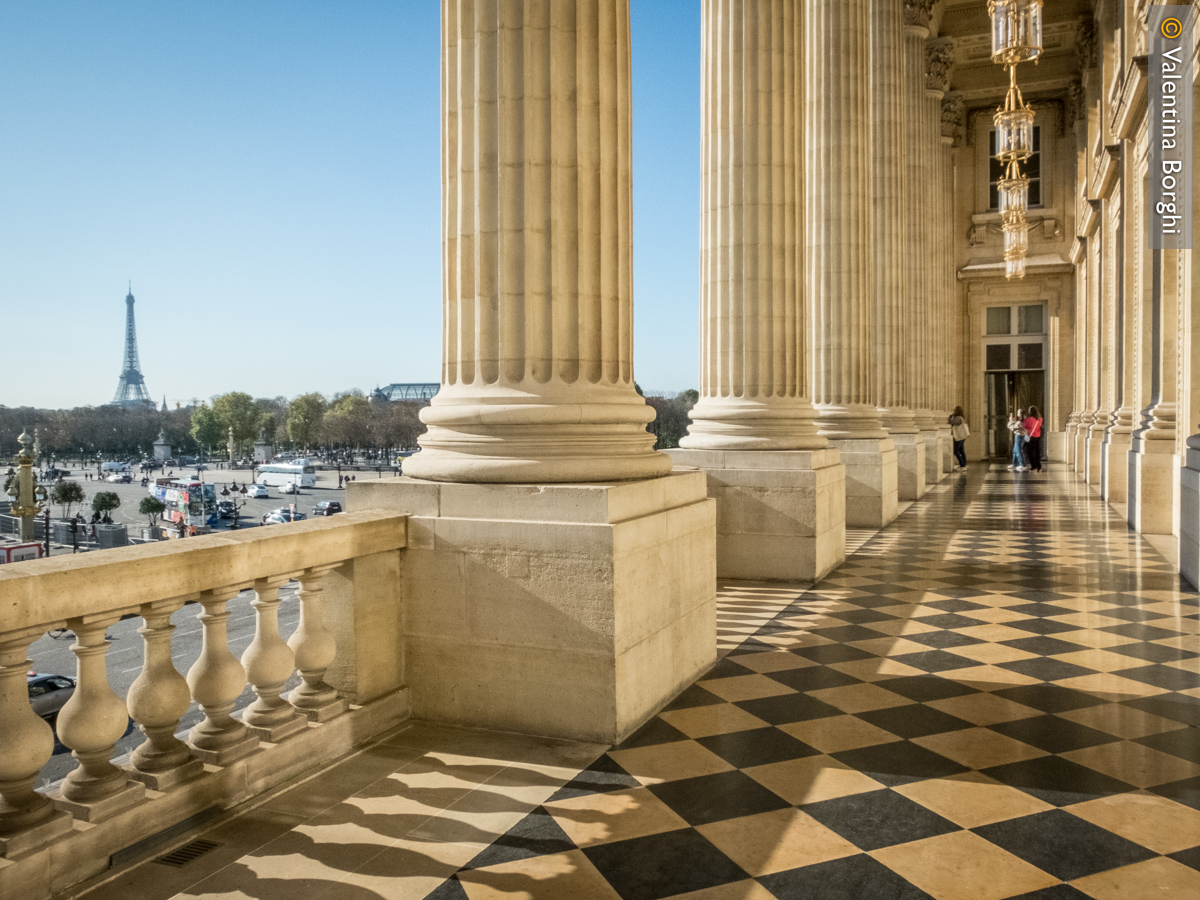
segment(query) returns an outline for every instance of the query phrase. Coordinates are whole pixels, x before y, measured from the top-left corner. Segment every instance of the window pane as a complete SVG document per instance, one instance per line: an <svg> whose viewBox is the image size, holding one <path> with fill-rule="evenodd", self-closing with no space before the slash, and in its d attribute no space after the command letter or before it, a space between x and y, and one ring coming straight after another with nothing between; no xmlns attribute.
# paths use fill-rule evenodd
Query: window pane
<svg viewBox="0 0 1200 900"><path fill-rule="evenodd" d="M1018 307L1018 334L1040 334L1044 332L1043 317L1043 305L1038 305Z"/></svg>
<svg viewBox="0 0 1200 900"><path fill-rule="evenodd" d="M1004 307L989 307L986 312L987 317L986 322L987 334L992 335L1011 334L1010 315L1010 307Z"/></svg>
<svg viewBox="0 0 1200 900"><path fill-rule="evenodd" d="M1034 344L1022 344L1018 345L1018 369L1041 369L1043 366L1043 347L1041 343Z"/></svg>
<svg viewBox="0 0 1200 900"><path fill-rule="evenodd" d="M1009 370L1011 366L1010 344L995 344L986 346L986 369L990 371L997 370Z"/></svg>

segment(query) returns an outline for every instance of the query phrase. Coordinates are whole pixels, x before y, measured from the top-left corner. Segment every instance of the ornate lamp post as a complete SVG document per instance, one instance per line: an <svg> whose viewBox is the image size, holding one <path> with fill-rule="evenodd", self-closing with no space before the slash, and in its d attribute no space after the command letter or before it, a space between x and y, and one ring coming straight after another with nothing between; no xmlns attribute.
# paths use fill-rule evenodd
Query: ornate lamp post
<svg viewBox="0 0 1200 900"><path fill-rule="evenodd" d="M14 499L14 504L10 512L21 519L21 541L26 542L34 541L34 518L42 512L47 495L45 487L37 483L33 470L33 439L27 432L23 432L18 439L22 449L18 457L18 468L15 481L10 490L10 494Z"/></svg>

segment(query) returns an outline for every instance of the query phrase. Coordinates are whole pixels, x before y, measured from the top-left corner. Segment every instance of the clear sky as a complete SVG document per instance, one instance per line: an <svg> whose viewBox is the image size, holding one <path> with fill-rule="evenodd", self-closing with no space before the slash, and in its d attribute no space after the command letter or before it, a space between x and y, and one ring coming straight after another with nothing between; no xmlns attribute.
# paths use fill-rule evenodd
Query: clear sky
<svg viewBox="0 0 1200 900"><path fill-rule="evenodd" d="M240 389L258 397L339 391L398 381L440 380L439 3L435 0L208 0L190 3L122 0L0 0L0 332L5 350L0 405L66 407L110 402L120 373L127 280L133 280L142 370L153 398L174 403ZM692 0L632 0L636 379L647 389L679 390L696 385L698 352L699 4Z"/></svg>

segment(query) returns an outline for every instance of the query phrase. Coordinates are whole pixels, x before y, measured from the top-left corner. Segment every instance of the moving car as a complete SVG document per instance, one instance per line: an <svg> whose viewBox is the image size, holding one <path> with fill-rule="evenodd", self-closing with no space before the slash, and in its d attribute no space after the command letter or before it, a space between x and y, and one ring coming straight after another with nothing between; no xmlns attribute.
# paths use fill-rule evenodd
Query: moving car
<svg viewBox="0 0 1200 900"><path fill-rule="evenodd" d="M320 501L313 508L313 517L324 516L329 516L343 512L340 502L336 501Z"/></svg>
<svg viewBox="0 0 1200 900"><path fill-rule="evenodd" d="M264 525L269 524L282 524L287 522L304 520L307 517L302 513L285 508L279 508L264 515L262 521Z"/></svg>
<svg viewBox="0 0 1200 900"><path fill-rule="evenodd" d="M280 493L287 494L300 494L300 486L295 482L288 482L279 486Z"/></svg>
<svg viewBox="0 0 1200 900"><path fill-rule="evenodd" d="M231 518L235 515L236 508L235 504L231 501L226 500L218 501L217 508L217 513L220 518Z"/></svg>
<svg viewBox="0 0 1200 900"><path fill-rule="evenodd" d="M74 692L77 680L70 676L29 672L26 677L30 702L35 713L53 726L59 712Z"/></svg>
<svg viewBox="0 0 1200 900"><path fill-rule="evenodd" d="M246 486L246 496L250 499L264 499L269 498L269 493L268 489L265 485L255 484Z"/></svg>
<svg viewBox="0 0 1200 900"><path fill-rule="evenodd" d="M131 483L133 479L131 475L127 474L112 474L107 476L105 480L110 483Z"/></svg>

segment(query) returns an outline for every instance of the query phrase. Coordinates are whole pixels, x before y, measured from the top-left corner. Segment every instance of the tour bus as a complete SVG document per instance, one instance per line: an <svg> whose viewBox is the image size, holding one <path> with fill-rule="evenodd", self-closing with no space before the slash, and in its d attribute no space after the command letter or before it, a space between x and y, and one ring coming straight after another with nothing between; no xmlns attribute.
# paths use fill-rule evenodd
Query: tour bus
<svg viewBox="0 0 1200 900"><path fill-rule="evenodd" d="M181 520L188 526L214 525L218 522L217 503L215 485L184 477L161 477L149 484L149 493L167 506L162 519L177 525Z"/></svg>
<svg viewBox="0 0 1200 900"><path fill-rule="evenodd" d="M266 464L258 467L256 482L261 485L278 488L287 485L296 484L302 488L315 486L316 480L315 467L311 465L281 464Z"/></svg>

